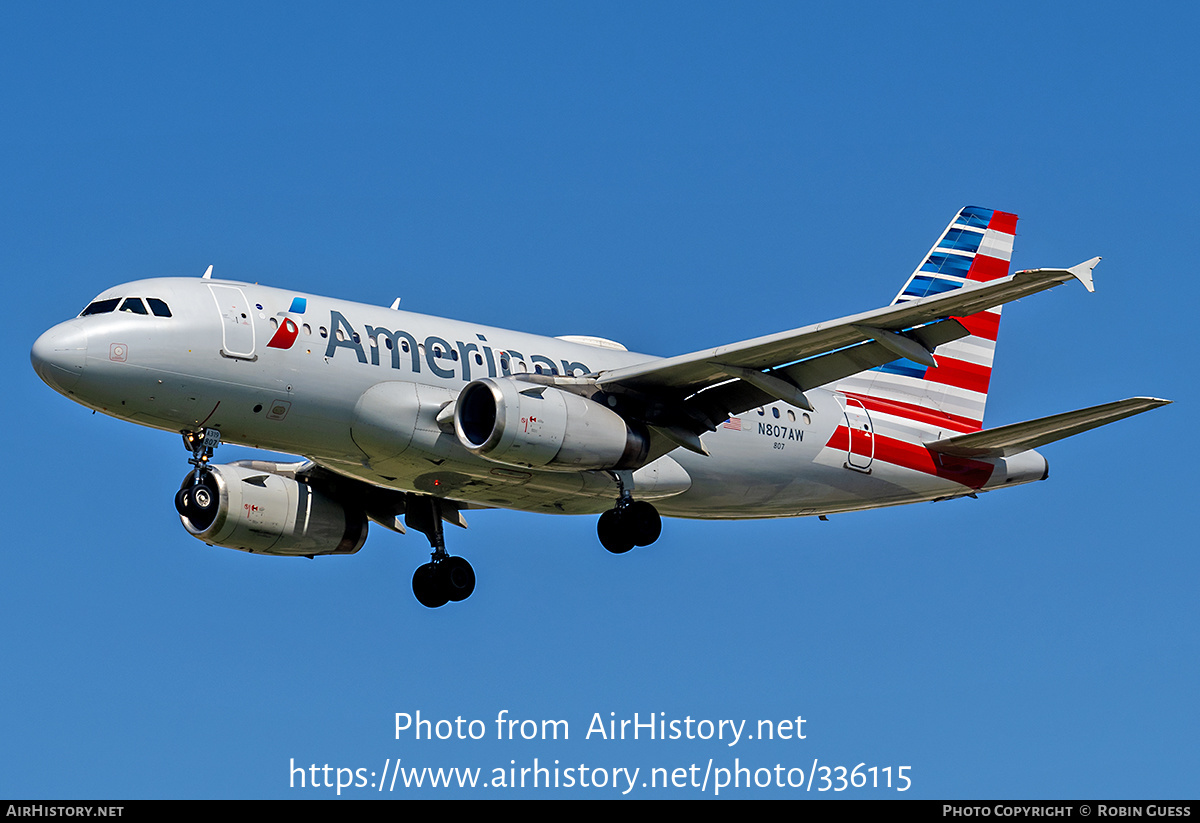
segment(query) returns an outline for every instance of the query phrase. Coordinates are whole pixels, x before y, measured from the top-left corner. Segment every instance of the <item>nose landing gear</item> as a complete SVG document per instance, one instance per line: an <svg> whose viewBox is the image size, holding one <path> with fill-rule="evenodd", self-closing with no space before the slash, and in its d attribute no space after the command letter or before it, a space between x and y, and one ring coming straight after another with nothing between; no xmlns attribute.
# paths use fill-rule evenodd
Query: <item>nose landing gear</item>
<svg viewBox="0 0 1200 823"><path fill-rule="evenodd" d="M175 506L178 512L196 527L202 530L207 529L211 525L217 514L219 506L218 490L211 480L206 469L215 449L220 445L220 433L218 429L206 428L196 432L184 431L182 433L185 448L194 455L188 462L195 467L190 485L186 485L179 490L175 497Z"/></svg>

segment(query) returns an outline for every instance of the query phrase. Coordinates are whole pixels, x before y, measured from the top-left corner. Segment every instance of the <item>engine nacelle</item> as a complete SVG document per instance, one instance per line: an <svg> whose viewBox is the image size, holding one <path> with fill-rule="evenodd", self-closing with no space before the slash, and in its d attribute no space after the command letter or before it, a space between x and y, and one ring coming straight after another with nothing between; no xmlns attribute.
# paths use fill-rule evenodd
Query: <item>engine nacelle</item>
<svg viewBox="0 0 1200 823"><path fill-rule="evenodd" d="M202 482L209 497L202 497L209 505L203 510L190 501L179 505L181 521L189 533L206 543L254 553L293 556L355 553L363 546L368 534L367 518L361 510L346 507L305 483L275 472L237 463L208 466ZM191 474L185 478L182 489L192 486Z"/></svg>
<svg viewBox="0 0 1200 823"><path fill-rule="evenodd" d="M637 468L644 463L649 451L649 441L645 430L633 426L609 408L586 398L550 386L506 379L483 378L467 385L457 399L454 414L455 432L462 445L475 454L499 463L561 471Z"/></svg>

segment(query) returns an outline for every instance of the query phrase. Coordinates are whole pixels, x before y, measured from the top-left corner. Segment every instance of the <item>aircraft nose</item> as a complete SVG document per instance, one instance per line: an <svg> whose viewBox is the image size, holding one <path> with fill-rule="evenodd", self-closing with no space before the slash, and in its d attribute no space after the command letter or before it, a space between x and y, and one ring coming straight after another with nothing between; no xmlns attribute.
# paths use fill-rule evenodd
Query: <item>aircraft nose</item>
<svg viewBox="0 0 1200 823"><path fill-rule="evenodd" d="M87 346L87 333L78 321L69 321L53 327L41 335L34 343L30 355L34 369L44 382L61 393L69 392L79 379L85 365Z"/></svg>

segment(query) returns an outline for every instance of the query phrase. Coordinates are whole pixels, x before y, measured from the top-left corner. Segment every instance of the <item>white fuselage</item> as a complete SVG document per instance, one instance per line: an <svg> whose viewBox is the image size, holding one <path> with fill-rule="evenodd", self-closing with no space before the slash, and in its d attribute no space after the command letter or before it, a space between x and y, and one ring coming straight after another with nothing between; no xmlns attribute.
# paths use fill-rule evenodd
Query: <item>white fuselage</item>
<svg viewBox="0 0 1200 823"><path fill-rule="evenodd" d="M70 320L48 331L33 347L34 366L49 385L79 403L127 421L175 432L217 427L224 441L308 457L324 468L380 486L440 496L475 505L561 513L598 513L610 508L617 494L616 479L606 471L549 471L501 464L472 454L438 415L472 379L538 372L580 376L656 359L613 346L591 345L255 285L204 279L163 278L116 286L96 298L155 298L169 306L170 317L116 310ZM869 409L841 392L827 388L807 391L811 412L780 403L745 412L701 438L709 456L678 448L633 473L635 495L652 501L664 515L697 518L757 518L822 514L958 496L1045 477L1046 463L1035 451L1005 458L941 462L921 444L958 433L881 408Z"/></svg>

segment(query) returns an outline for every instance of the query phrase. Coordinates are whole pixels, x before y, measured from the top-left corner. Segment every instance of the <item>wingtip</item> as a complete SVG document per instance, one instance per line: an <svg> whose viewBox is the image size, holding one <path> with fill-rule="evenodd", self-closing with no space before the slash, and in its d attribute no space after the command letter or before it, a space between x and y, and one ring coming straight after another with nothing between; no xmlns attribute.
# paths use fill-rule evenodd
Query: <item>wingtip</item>
<svg viewBox="0 0 1200 823"><path fill-rule="evenodd" d="M1094 293L1094 284L1092 272L1102 258L1098 256L1093 258L1067 270L1071 274L1084 285L1089 292Z"/></svg>

